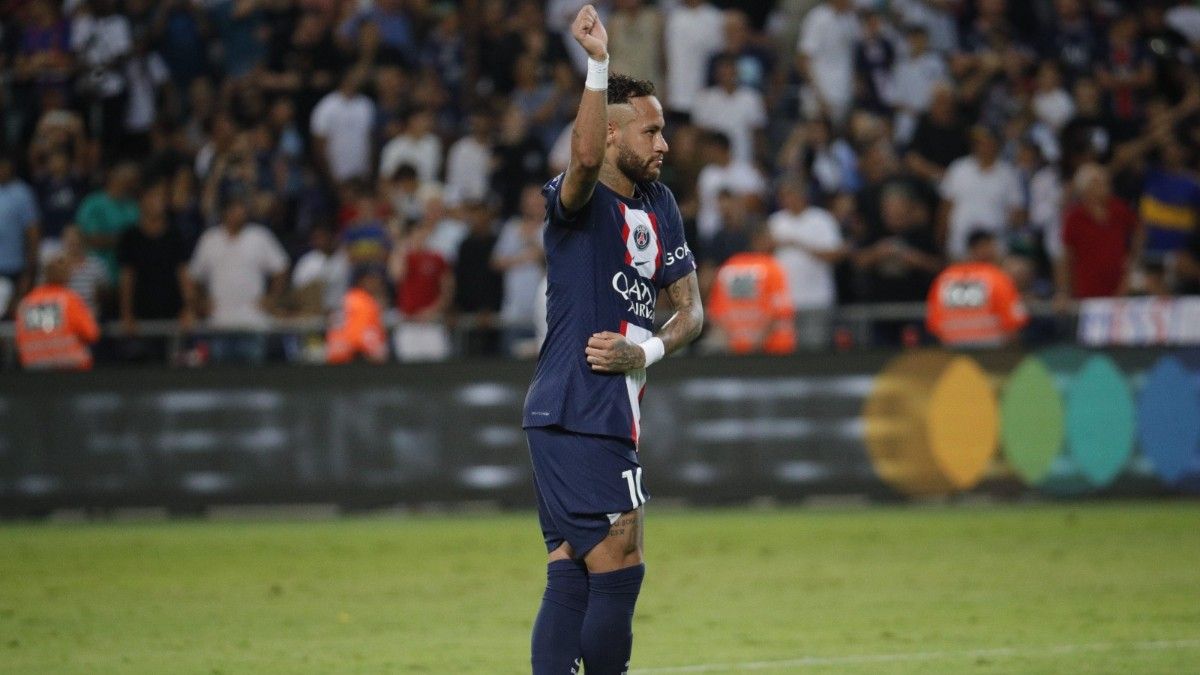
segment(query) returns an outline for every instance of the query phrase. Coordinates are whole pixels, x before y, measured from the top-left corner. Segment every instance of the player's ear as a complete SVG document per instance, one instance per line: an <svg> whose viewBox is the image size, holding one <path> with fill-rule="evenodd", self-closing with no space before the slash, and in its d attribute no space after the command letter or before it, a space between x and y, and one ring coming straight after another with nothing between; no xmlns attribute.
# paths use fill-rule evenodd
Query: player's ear
<svg viewBox="0 0 1200 675"><path fill-rule="evenodd" d="M612 144L616 143L619 132L620 131L619 126L613 119L609 119L607 123L606 144Z"/></svg>

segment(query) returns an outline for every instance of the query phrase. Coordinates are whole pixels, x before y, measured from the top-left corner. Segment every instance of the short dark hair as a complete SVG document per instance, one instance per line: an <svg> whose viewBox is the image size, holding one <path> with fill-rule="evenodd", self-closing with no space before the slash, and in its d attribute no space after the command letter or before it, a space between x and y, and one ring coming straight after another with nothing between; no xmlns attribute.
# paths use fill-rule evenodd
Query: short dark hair
<svg viewBox="0 0 1200 675"><path fill-rule="evenodd" d="M402 163L394 169L391 175L391 179L395 181L400 180L414 180L418 179L418 174L416 169L412 164L406 163Z"/></svg>
<svg viewBox="0 0 1200 675"><path fill-rule="evenodd" d="M990 243L996 241L996 236L991 232L982 228L978 228L971 231L968 235L967 240L968 250L973 249L978 245L984 243Z"/></svg>
<svg viewBox="0 0 1200 675"><path fill-rule="evenodd" d="M655 86L650 80L639 80L624 74L610 73L607 92L607 104L628 104L631 98L635 98L655 95Z"/></svg>
<svg viewBox="0 0 1200 675"><path fill-rule="evenodd" d="M725 151L729 151L731 148L731 142L729 136L719 131L710 131L704 135L704 142L708 144L717 146Z"/></svg>

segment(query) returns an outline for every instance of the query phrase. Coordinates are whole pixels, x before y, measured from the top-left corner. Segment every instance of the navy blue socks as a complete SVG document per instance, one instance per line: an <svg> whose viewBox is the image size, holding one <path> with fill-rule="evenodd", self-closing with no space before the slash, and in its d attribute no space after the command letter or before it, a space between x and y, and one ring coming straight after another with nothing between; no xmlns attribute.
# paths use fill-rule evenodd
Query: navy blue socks
<svg viewBox="0 0 1200 675"><path fill-rule="evenodd" d="M548 564L547 584L542 603L534 625L532 637L532 675L569 675L580 672L580 660L582 656L581 636L589 601L589 583L586 568L582 560L556 560Z"/></svg>
<svg viewBox="0 0 1200 675"><path fill-rule="evenodd" d="M588 575L588 594L585 617L583 621L581 647L587 675L621 675L627 672L632 648L632 623L635 606L646 569L643 563L635 566L606 573Z"/></svg>

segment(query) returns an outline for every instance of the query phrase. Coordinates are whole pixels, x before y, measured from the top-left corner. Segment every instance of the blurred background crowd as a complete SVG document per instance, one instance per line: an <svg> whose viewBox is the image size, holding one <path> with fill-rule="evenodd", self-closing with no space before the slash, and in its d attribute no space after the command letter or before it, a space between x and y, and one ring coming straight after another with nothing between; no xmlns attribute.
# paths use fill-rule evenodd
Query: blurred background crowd
<svg viewBox="0 0 1200 675"><path fill-rule="evenodd" d="M411 360L437 360L460 354L530 356L536 349L543 275L541 185L565 167L586 58L566 31L582 0L0 0L0 306L26 330L40 327L55 339L30 347L52 365L92 363L59 333L100 337L95 358L114 361ZM709 348L774 352L842 346L856 339L838 324L845 309L882 303L971 302L970 285L931 295L935 277L957 264L984 265L1007 280L1011 306L1027 301L1066 313L1076 299L1126 295L1175 296L1200 292L1200 77L1200 5L1190 0L600 0L614 70L654 81L667 114L670 150L662 179L677 196L709 303ZM924 317L883 314L866 341L910 344L928 339ZM1055 325L1019 317L1001 323L1035 341ZM65 288L81 302L55 300Z"/></svg>

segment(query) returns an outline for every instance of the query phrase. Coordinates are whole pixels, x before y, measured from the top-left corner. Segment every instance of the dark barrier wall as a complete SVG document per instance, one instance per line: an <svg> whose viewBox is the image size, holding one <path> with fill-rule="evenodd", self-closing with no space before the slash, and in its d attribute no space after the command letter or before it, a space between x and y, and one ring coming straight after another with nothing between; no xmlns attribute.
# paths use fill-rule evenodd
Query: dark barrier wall
<svg viewBox="0 0 1200 675"><path fill-rule="evenodd" d="M82 374L7 374L0 378L0 509L8 513L38 511L65 506L163 505L188 510L210 504L323 501L361 507L404 502L492 500L512 505L532 505L531 475L519 419L532 363L466 362L452 364L240 369L107 371ZM776 358L673 358L654 367L645 398L642 454L646 487L655 496L715 502L766 496L793 498L823 493L893 494L876 476L863 443L862 407L877 374L895 353L857 353ZM1021 356L1001 353L976 356L991 371L1007 371ZM1117 359L1140 372L1155 355L1144 349Z"/></svg>

